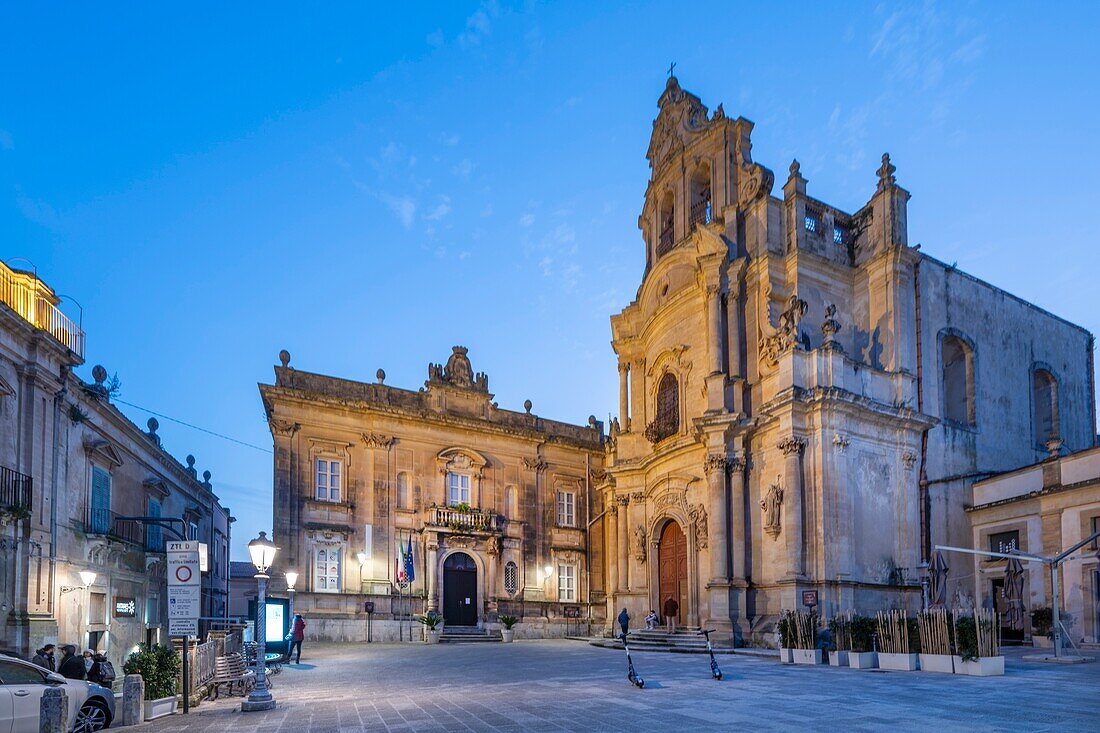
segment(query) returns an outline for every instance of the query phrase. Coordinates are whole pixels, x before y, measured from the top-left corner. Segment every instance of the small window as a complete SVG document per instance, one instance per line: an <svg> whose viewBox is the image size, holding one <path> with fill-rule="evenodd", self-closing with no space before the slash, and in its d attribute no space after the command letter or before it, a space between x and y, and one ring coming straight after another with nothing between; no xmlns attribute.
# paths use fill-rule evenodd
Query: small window
<svg viewBox="0 0 1100 733"><path fill-rule="evenodd" d="M340 502L341 498L341 462L337 460L316 459L316 489L315 498L320 501Z"/></svg>
<svg viewBox="0 0 1100 733"><path fill-rule="evenodd" d="M814 233L818 232L820 230L821 226L819 219L814 215L808 212L805 217L805 227L806 231Z"/></svg>
<svg viewBox="0 0 1100 733"><path fill-rule="evenodd" d="M846 243L848 238L847 232L842 227L834 226L833 233L833 239L835 244L842 245Z"/></svg>
<svg viewBox="0 0 1100 733"><path fill-rule="evenodd" d="M575 493L566 491L559 491L557 494L557 525L565 527L575 527Z"/></svg>
<svg viewBox="0 0 1100 733"><path fill-rule="evenodd" d="M655 419L646 427L645 434L647 439L651 442L656 443L679 432L680 425L679 418L679 404L678 381L673 373L666 373L659 382L656 397Z"/></svg>
<svg viewBox="0 0 1100 733"><path fill-rule="evenodd" d="M397 476L397 508L402 509L411 509L411 504L409 486L409 478L407 472L399 472Z"/></svg>
<svg viewBox="0 0 1100 733"><path fill-rule="evenodd" d="M969 345L957 336L948 336L943 339L942 346L943 416L948 420L958 424L975 425L973 353Z"/></svg>
<svg viewBox="0 0 1100 733"><path fill-rule="evenodd" d="M508 486L505 491L505 499L504 514L507 519L514 521L518 519L517 506L517 491L515 486Z"/></svg>
<svg viewBox="0 0 1100 733"><path fill-rule="evenodd" d="M558 565L558 600L561 602L571 602L576 600L576 569L574 565Z"/></svg>
<svg viewBox="0 0 1100 733"><path fill-rule="evenodd" d="M515 562L509 561L505 564L504 575L504 584L505 590L508 595L513 596L518 592L518 568Z"/></svg>
<svg viewBox="0 0 1100 733"><path fill-rule="evenodd" d="M323 592L339 592L341 586L340 581L341 551L337 548L330 548L326 549L317 549L315 557L315 573L314 586L316 591Z"/></svg>
<svg viewBox="0 0 1100 733"><path fill-rule="evenodd" d="M1034 416L1033 420L1036 446L1045 450L1046 442L1060 437L1059 413L1058 404L1058 385L1057 381L1050 371L1040 368L1034 370L1032 376L1032 397Z"/></svg>
<svg viewBox="0 0 1100 733"><path fill-rule="evenodd" d="M448 503L453 506L470 503L470 476L466 474L448 473L449 490Z"/></svg>
<svg viewBox="0 0 1100 733"><path fill-rule="evenodd" d="M108 622L107 611L107 597L105 593L89 592L89 623L96 624L104 624ZM97 646L91 646L92 649L97 649Z"/></svg>
<svg viewBox="0 0 1100 733"><path fill-rule="evenodd" d="M1100 532L1100 516L1095 516L1091 518L1091 524L1090 535ZM1100 550L1100 538L1093 541L1092 546L1094 550Z"/></svg>
<svg viewBox="0 0 1100 733"><path fill-rule="evenodd" d="M1019 549L1019 530L1001 532L989 535L989 551L999 553L1010 553Z"/></svg>

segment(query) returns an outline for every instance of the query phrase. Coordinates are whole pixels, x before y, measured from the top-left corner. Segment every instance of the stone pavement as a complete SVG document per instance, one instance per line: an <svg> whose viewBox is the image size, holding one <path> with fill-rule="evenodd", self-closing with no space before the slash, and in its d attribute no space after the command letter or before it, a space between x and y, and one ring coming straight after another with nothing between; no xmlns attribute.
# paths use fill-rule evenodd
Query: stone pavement
<svg viewBox="0 0 1100 733"><path fill-rule="evenodd" d="M1010 654L1005 678L976 678L915 672L901 673L780 665L777 660L744 655L721 655L724 681L710 680L707 656L637 652L634 662L648 684L639 691L627 682L624 653L564 640L471 645L306 644L303 665L287 665L274 679L277 710L258 713L239 713L240 698L204 703L187 716L179 715L139 726L140 733L290 732L305 733L460 731L725 731L744 727L753 730L921 731L927 733L958 731L1100 731L1100 662L1073 666L1030 664Z"/></svg>

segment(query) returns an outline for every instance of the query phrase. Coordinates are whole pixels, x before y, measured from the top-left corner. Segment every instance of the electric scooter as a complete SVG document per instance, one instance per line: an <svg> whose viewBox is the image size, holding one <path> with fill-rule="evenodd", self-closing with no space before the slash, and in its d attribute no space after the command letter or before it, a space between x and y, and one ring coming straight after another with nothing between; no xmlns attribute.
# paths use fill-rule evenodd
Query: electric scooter
<svg viewBox="0 0 1100 733"><path fill-rule="evenodd" d="M710 656L710 666L713 679L717 680L721 680L723 676L722 672L715 658L711 641L709 635L715 630L708 630L704 629L699 631L699 634L704 635L706 639L706 645L708 653Z"/></svg>
<svg viewBox="0 0 1100 733"><path fill-rule="evenodd" d="M628 666L628 680L633 684L639 688L643 688L645 684L645 680L636 673L627 644L627 635L624 633L619 637L622 641L627 654Z"/></svg>

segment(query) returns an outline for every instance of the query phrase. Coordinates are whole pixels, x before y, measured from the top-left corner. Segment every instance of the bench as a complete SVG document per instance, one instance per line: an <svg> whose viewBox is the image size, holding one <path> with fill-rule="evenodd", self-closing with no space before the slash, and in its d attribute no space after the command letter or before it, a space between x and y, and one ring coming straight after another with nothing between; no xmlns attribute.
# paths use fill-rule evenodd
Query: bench
<svg viewBox="0 0 1100 733"><path fill-rule="evenodd" d="M218 699L220 692L220 688L225 685L227 694L231 695L236 694L247 695L255 685L255 673L247 667L244 658L238 653L218 657L215 662L215 671L214 676L209 683L212 699Z"/></svg>

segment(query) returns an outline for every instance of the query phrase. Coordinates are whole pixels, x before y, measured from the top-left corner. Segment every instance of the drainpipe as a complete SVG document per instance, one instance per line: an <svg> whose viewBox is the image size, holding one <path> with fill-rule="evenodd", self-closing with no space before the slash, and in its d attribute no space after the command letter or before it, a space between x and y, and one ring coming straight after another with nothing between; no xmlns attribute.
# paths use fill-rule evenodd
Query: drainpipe
<svg viewBox="0 0 1100 733"><path fill-rule="evenodd" d="M920 536L921 562L926 568L929 563L931 550L930 513L930 495L926 467L927 461L928 427L921 432L921 441L919 479ZM918 413L924 414L922 319L920 276L921 259L917 259L914 268L915 319L917 399Z"/></svg>
<svg viewBox="0 0 1100 733"><path fill-rule="evenodd" d="M49 609L52 614L55 610L54 592L56 581L57 535L57 514L58 476L60 452L60 428L62 413L62 406L67 395L68 367L63 366L60 371L61 389L54 395L52 437L50 504L50 545L49 558L50 590Z"/></svg>
<svg viewBox="0 0 1100 733"><path fill-rule="evenodd" d="M591 563L590 540L591 517L590 482L591 453L585 452L585 498L586 502L585 553L586 587L585 601L588 607L588 625L590 634L592 619L591 588Z"/></svg>

